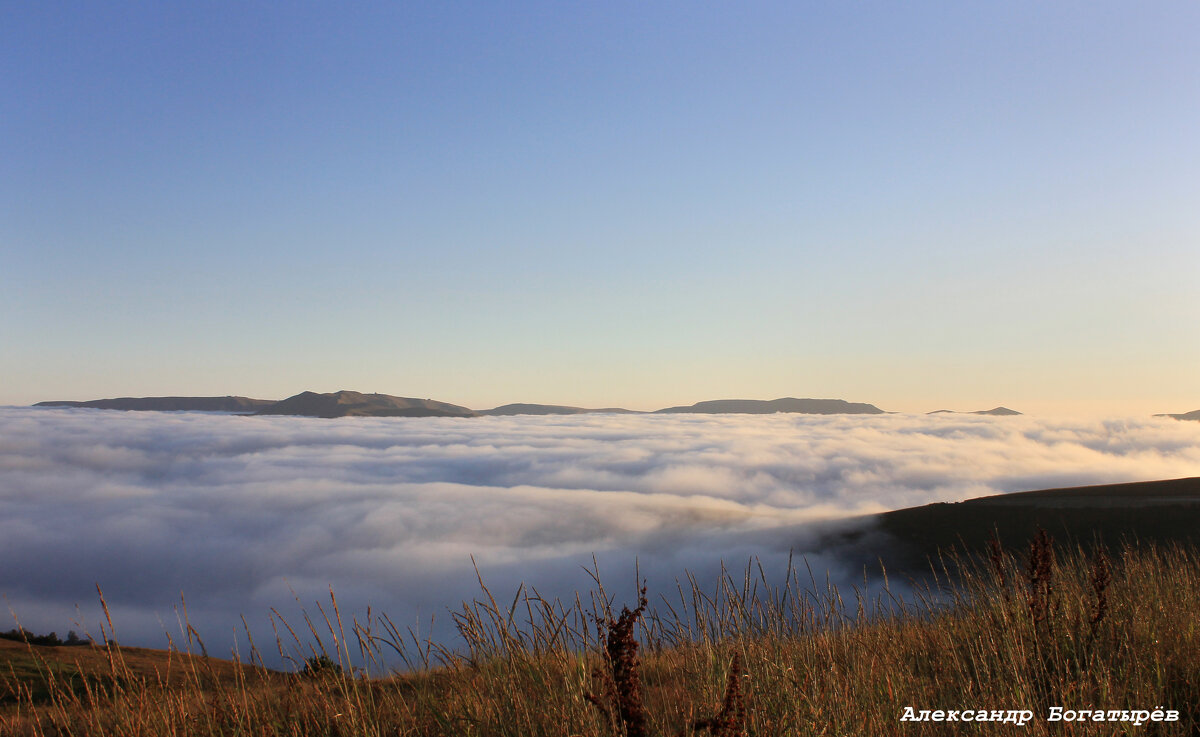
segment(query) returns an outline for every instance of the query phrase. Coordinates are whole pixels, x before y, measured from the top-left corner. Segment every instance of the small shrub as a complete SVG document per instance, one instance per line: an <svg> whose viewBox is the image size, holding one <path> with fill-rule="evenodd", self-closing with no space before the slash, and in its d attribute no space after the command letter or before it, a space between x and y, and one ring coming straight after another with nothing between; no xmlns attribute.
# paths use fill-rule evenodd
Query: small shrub
<svg viewBox="0 0 1200 737"><path fill-rule="evenodd" d="M312 677L332 675L339 676L343 674L343 669L341 665L326 654L324 654L307 658L302 671L303 675Z"/></svg>

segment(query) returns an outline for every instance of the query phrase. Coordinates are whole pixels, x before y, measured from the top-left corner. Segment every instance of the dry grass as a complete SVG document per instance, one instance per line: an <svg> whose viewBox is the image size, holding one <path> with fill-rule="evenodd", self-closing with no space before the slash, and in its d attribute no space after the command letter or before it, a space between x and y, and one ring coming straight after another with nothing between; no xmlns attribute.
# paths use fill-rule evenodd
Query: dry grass
<svg viewBox="0 0 1200 737"><path fill-rule="evenodd" d="M170 674L136 663L142 653L113 645L74 649L94 659L78 666L74 682L42 648L22 646L46 687L35 694L29 673L9 665L0 687L11 702L0 709L0 734L23 735L522 735L632 737L636 735L891 735L1012 734L1013 724L900 722L905 709L1030 709L1037 716L1018 732L1030 735L1189 735L1200 730L1200 562L1192 549L1126 548L1111 558L1059 551L1036 539L1028 555L1016 560L994 548L979 567L941 564L928 586L905 598L887 588L874 597L817 583L809 571L789 571L784 584L773 587L754 565L707 591L690 579L669 596L614 614L615 600L599 583L586 601L548 601L526 588L499 604L481 581L481 595L454 614L464 645L454 650L397 627L383 615L344 623L334 597L298 631L279 618L277 646L301 665L307 658L327 656L310 674L281 675L252 666L221 666L204 656L169 655ZM1046 721L1050 707L1178 710L1180 721L1132 724ZM361 675L385 655L402 657L410 669L402 675L370 679Z"/></svg>

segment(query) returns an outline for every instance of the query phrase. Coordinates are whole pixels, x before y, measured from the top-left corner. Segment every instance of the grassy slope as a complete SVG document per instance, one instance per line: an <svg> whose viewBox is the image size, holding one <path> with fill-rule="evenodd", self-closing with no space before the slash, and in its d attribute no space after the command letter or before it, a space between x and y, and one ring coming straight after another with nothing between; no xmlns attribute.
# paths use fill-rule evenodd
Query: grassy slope
<svg viewBox="0 0 1200 737"><path fill-rule="evenodd" d="M34 701L45 702L56 685L81 695L86 691L85 678L90 682L115 680L124 683L142 683L170 688L177 688L198 680L208 686L230 687L245 679L270 679L278 676L262 669L214 658L146 648L122 647L107 648L95 645L47 647L0 639L0 704L7 705L17 702L22 688Z"/></svg>
<svg viewBox="0 0 1200 737"><path fill-rule="evenodd" d="M1166 550L1145 545L1113 554L1108 584L1096 559L1062 552L1035 586L1025 556L1004 554L933 583L914 597L886 594L872 600L809 582L807 571L775 589L751 569L711 591L689 588L657 600L638 625L642 651L622 658L636 663L645 734L796 735L1109 734L1184 735L1200 733L1200 559L1189 547ZM618 688L597 619L612 622L614 611L546 601L530 595L497 604L485 588L480 599L464 606L457 619L470 651L405 676L369 681L332 675L313 678L282 676L201 658L121 648L112 660L103 648L30 648L17 644L0 646L3 670L26 684L71 664L94 676L91 689L51 687L43 697L0 708L0 734L225 735L622 735ZM964 539L1003 523L1006 537L1050 518L1027 516L1073 510L1066 524L1074 524L1080 511L1118 510L1106 525L1128 518L1136 499L1161 512L1145 518L1154 535L1136 529L1141 540L1175 531L1180 504L1191 510L1197 484L1193 481L1040 492L893 513L897 532L923 530L949 511L940 524L974 525ZM1162 708L1180 711L1180 722L1141 725L1046 721L1051 706L1134 710ZM908 706L918 709L1030 709L1037 715L1028 726L898 721ZM355 630L334 657L397 645L418 663L421 658L387 629ZM738 713L726 707L733 702L745 703L745 714L700 730L697 722Z"/></svg>
<svg viewBox="0 0 1200 737"><path fill-rule="evenodd" d="M151 735L553 735L557 737L616 737L622 735L1033 735L1190 735L1200 730L1200 631L1194 613L1200 605L1200 561L1194 551L1139 549L1114 557L1101 607L1094 560L1060 557L1043 589L1041 619L1031 616L1031 590L1020 559L1001 559L997 571L959 573L957 588L939 592L942 602L886 596L871 602L830 590L772 589L756 579L728 580L718 592L685 591L668 608L665 600L640 622L642 651L621 656L627 674L636 669L638 686L619 688L602 640L571 624L572 615L541 617L536 597L518 601L516 618L485 595L461 621L472 647L468 656L413 675L372 681L336 676L238 680L222 685L188 679L166 691L136 678L98 695L0 710L0 733L16 737L66 734ZM1179 712L1179 720L1139 725L1079 722L1066 725L1046 719L1052 706L1150 711L1158 707ZM1023 727L1000 723L900 722L906 706L916 709L1029 710L1036 716ZM621 728L617 698L635 691L641 730ZM714 728L693 728L722 714L732 718Z"/></svg>

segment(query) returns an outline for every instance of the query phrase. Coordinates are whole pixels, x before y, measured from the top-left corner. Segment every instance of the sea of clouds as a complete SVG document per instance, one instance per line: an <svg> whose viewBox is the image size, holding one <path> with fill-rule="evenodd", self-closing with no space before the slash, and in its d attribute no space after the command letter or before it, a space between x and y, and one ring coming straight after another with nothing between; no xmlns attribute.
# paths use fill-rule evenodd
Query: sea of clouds
<svg viewBox="0 0 1200 737"><path fill-rule="evenodd" d="M826 569L839 564L817 550L822 525L866 513L1018 490L1200 475L1200 424L1153 417L1093 420L957 415L599 415L450 418L306 418L0 407L0 594L25 627L38 632L99 631L97 584L102 588L123 643L161 647L176 623L183 594L189 618L215 651L227 654L244 614L252 630L262 628L272 607L291 615L334 591L344 612L361 612L368 604L404 625L436 619L478 593L475 566L500 598L525 581L545 595L570 598L589 585L593 558L620 599L634 599L634 561L652 590L672 589L685 571L712 578L723 561L736 568L757 556L769 568L782 569L791 551Z"/></svg>

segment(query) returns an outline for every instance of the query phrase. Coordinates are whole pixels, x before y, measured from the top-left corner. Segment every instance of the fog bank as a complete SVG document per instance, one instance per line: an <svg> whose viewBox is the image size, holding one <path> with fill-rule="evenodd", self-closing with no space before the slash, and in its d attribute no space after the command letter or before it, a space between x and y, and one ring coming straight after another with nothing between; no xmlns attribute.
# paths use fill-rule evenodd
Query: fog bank
<svg viewBox="0 0 1200 737"><path fill-rule="evenodd" d="M723 559L737 568L753 555L780 567L790 551L814 553L810 523L926 503L1037 488L1200 475L1200 424L1157 418L1082 420L971 416L635 415L318 419L64 409L3 408L0 419L0 592L30 630L67 632L73 617L98 634L95 583L103 587L123 643L162 646L182 591L190 614L214 653L225 653L242 614L257 629L273 606L289 612L334 590L347 610L371 606L406 624L444 611L476 593L472 556L490 585L509 596L521 580L547 595L570 596L590 581L580 568L598 557L602 573L632 597L635 557L653 590L672 588L685 569L711 576ZM814 554L817 565L837 565Z"/></svg>

